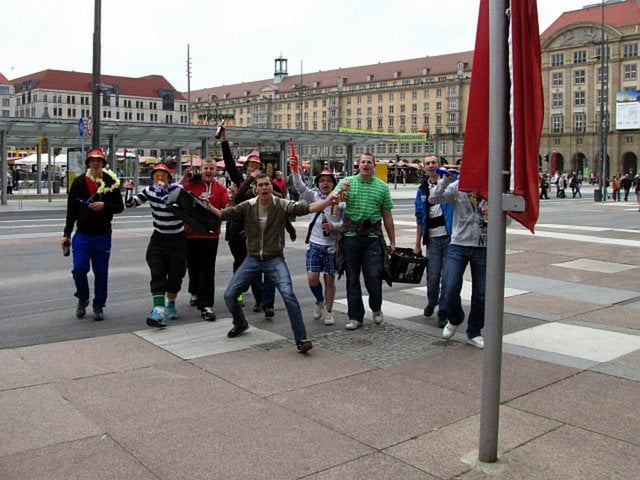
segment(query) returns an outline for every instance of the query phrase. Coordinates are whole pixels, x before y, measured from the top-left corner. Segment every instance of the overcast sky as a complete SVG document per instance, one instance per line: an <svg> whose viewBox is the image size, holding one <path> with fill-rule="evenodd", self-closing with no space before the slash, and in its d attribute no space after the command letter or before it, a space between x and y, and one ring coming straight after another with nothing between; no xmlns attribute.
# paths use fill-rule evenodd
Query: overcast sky
<svg viewBox="0 0 640 480"><path fill-rule="evenodd" d="M102 5L102 56L101 69L103 74L137 77L153 74L163 75L179 91L187 91L187 43L191 47L191 90L269 78L273 76L274 59L281 55L288 60L288 75L299 75L300 71L311 72L472 50L474 46L478 4L478 0L279 0L270 2L242 0L229 1L187 0L180 2L152 2L145 0L103 0ZM4 1L2 13L0 72L10 80L45 69L56 69L92 72L94 0L50 0L24 1ZM544 30L563 12L598 2L594 0L538 0L540 31Z"/></svg>

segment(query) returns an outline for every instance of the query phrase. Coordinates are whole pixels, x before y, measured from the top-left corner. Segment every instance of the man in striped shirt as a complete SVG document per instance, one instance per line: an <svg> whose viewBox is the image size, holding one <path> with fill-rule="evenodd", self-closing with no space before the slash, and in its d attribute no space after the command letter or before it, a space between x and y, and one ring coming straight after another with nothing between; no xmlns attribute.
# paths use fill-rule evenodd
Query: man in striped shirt
<svg viewBox="0 0 640 480"><path fill-rule="evenodd" d="M183 221L167 210L166 204L168 193L176 188L182 188L179 184L171 183L172 178L169 168L164 164L159 163L154 166L151 173L152 185L145 188L138 194L133 194L133 180L128 180L125 184L125 205L129 208L139 206L148 201L150 204L153 221L153 231L147 248L146 259L151 275L150 287L153 300L153 307L150 315L147 319L147 325L162 328L167 326L166 318L173 319L178 318L175 303L186 269L186 241Z"/></svg>
<svg viewBox="0 0 640 480"><path fill-rule="evenodd" d="M366 289L369 294L369 306L373 313L374 324L382 324L384 317L381 309L382 303L382 282L384 274L384 263L385 247L382 224L389 239L389 248L391 252L395 251L395 232L393 216L391 212L393 205L387 183L375 176L375 156L370 153L363 153L359 161L359 174L342 179L334 191L340 191L344 183L348 189L342 229L344 238L343 245L347 283L348 322L344 327L349 330L354 330L362 326L365 312L359 275L362 271Z"/></svg>

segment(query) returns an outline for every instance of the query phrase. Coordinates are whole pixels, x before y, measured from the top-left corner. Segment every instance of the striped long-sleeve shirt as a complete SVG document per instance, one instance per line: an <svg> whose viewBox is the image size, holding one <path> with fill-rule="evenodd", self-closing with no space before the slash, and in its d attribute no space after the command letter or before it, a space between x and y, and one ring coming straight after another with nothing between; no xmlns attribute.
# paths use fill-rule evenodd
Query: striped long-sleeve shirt
<svg viewBox="0 0 640 480"><path fill-rule="evenodd" d="M157 194L153 187L149 186L137 194L131 196L127 196L125 203L126 207L130 208L139 206L148 201L151 209L153 220L153 227L156 232L164 234L174 234L184 232L184 225L183 221L167 210L165 201L167 197L167 193ZM174 188L180 188L178 185Z"/></svg>

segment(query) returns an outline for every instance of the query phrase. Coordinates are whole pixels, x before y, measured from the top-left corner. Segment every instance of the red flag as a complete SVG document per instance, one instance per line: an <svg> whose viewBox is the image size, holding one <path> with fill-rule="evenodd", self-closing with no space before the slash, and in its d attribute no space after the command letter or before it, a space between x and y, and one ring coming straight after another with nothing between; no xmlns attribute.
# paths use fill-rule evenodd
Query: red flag
<svg viewBox="0 0 640 480"><path fill-rule="evenodd" d="M525 197L525 211L520 213L509 213L511 217L533 232L538 218L539 210L538 152L544 113L541 65L541 53L536 0L524 0L511 3L513 75L514 169L514 194Z"/></svg>
<svg viewBox="0 0 640 480"><path fill-rule="evenodd" d="M465 137L459 186L459 190L475 193L484 199L488 199L488 149L489 127L489 0L481 0L480 4L472 71L466 126Z"/></svg>
<svg viewBox="0 0 640 480"><path fill-rule="evenodd" d="M538 151L543 119L543 97L542 88L539 32L536 0L511 1L512 43L513 129L514 163L514 193L525 197L525 211L520 213L510 211L509 215L533 232L539 212L538 171ZM486 199L488 194L489 89L489 0L481 0L473 67L473 76L471 84L460 183L460 190L474 192Z"/></svg>

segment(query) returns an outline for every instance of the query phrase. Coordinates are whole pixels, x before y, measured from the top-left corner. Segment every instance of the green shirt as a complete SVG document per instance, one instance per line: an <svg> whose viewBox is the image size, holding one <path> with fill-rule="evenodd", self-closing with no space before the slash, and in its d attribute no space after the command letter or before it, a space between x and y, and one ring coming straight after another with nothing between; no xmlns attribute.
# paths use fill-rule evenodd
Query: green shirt
<svg viewBox="0 0 640 480"><path fill-rule="evenodd" d="M347 177L340 181L335 190L339 190L342 182L350 182L350 187L347 194L345 216L356 222L360 222L367 219L373 223L382 220L383 211L393 209L393 204L387 183L374 176L371 180L364 180L359 174L353 176Z"/></svg>

